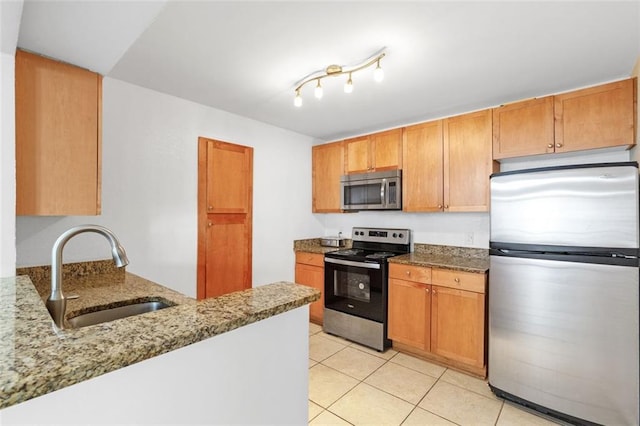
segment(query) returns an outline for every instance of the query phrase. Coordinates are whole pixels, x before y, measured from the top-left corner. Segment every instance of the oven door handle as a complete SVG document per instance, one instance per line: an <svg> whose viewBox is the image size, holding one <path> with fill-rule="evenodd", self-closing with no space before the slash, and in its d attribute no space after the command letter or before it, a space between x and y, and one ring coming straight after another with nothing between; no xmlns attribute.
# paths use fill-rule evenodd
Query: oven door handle
<svg viewBox="0 0 640 426"><path fill-rule="evenodd" d="M345 260L330 258L325 257L325 263L329 263L348 266L358 267L370 269L380 269L380 264L376 263L368 263Z"/></svg>

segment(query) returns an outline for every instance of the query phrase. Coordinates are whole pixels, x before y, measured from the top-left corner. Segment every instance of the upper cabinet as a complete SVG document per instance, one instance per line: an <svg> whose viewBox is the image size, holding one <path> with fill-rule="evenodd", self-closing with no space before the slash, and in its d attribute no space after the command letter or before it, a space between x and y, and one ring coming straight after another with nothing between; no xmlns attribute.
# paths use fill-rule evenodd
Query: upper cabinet
<svg viewBox="0 0 640 426"><path fill-rule="evenodd" d="M493 158L498 159L550 153L554 152L555 141L554 136L554 115L553 111L554 105L553 96L513 103L493 109Z"/></svg>
<svg viewBox="0 0 640 426"><path fill-rule="evenodd" d="M491 157L491 110L477 112L407 127L404 129L403 210L409 212L466 211L489 211L489 176L497 169Z"/></svg>
<svg viewBox="0 0 640 426"><path fill-rule="evenodd" d="M556 152L565 152L598 148L620 146L632 146L635 142L634 128L636 87L634 78L585 89L555 96L555 132Z"/></svg>
<svg viewBox="0 0 640 426"><path fill-rule="evenodd" d="M492 118L490 109L449 118L443 120L444 155L444 211L458 212L489 211L489 179L491 174L499 169L492 159Z"/></svg>
<svg viewBox="0 0 640 426"><path fill-rule="evenodd" d="M442 120L435 121L407 127L404 129L403 152L403 210L409 212L426 212L443 211L444 203L443 181L444 177L443 148L443 129Z"/></svg>
<svg viewBox="0 0 640 426"><path fill-rule="evenodd" d="M344 141L346 154L345 165L345 174L362 173L368 172L390 170L402 168L402 129L401 128L350 139Z"/></svg>
<svg viewBox="0 0 640 426"><path fill-rule="evenodd" d="M15 59L16 139L16 214L21 215L99 215L101 210L101 97L102 77L94 72L18 50Z"/></svg>
<svg viewBox="0 0 640 426"><path fill-rule="evenodd" d="M312 147L312 212L341 212L340 193L340 178L344 173L344 146L343 142L336 142Z"/></svg>
<svg viewBox="0 0 640 426"><path fill-rule="evenodd" d="M499 159L551 153L569 152L610 147L630 147L635 144L634 121L636 104L635 79L625 80L553 96L514 103L493 109L493 158Z"/></svg>

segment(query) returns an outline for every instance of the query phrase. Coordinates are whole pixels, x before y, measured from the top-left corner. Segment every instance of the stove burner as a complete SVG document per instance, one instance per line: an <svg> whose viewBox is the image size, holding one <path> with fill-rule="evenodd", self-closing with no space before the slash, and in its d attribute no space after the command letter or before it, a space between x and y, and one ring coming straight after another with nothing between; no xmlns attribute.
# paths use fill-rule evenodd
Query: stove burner
<svg viewBox="0 0 640 426"><path fill-rule="evenodd" d="M377 252L375 253L369 254L365 256L366 258L371 259L384 259L390 257L396 256L397 254L398 253L386 252Z"/></svg>

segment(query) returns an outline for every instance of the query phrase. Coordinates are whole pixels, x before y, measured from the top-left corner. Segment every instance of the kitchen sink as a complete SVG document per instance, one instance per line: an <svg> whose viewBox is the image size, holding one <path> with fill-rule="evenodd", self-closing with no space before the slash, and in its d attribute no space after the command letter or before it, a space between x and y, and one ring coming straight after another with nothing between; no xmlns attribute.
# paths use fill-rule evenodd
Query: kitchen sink
<svg viewBox="0 0 640 426"><path fill-rule="evenodd" d="M67 319L69 326L73 328L79 328L102 323L137 315L155 311L176 305L163 301L149 301L147 302L137 302L118 307L108 308L83 314Z"/></svg>

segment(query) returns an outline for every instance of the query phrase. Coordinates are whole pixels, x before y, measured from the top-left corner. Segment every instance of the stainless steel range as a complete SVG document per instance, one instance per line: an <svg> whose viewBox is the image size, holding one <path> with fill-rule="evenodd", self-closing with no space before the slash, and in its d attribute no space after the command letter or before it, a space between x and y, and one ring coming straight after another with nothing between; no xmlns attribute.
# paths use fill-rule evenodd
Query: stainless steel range
<svg viewBox="0 0 640 426"><path fill-rule="evenodd" d="M388 258L411 252L411 231L406 229L360 228L354 227L352 232L353 248L325 253L325 304L323 326L324 331L382 351L392 343L387 336Z"/></svg>

